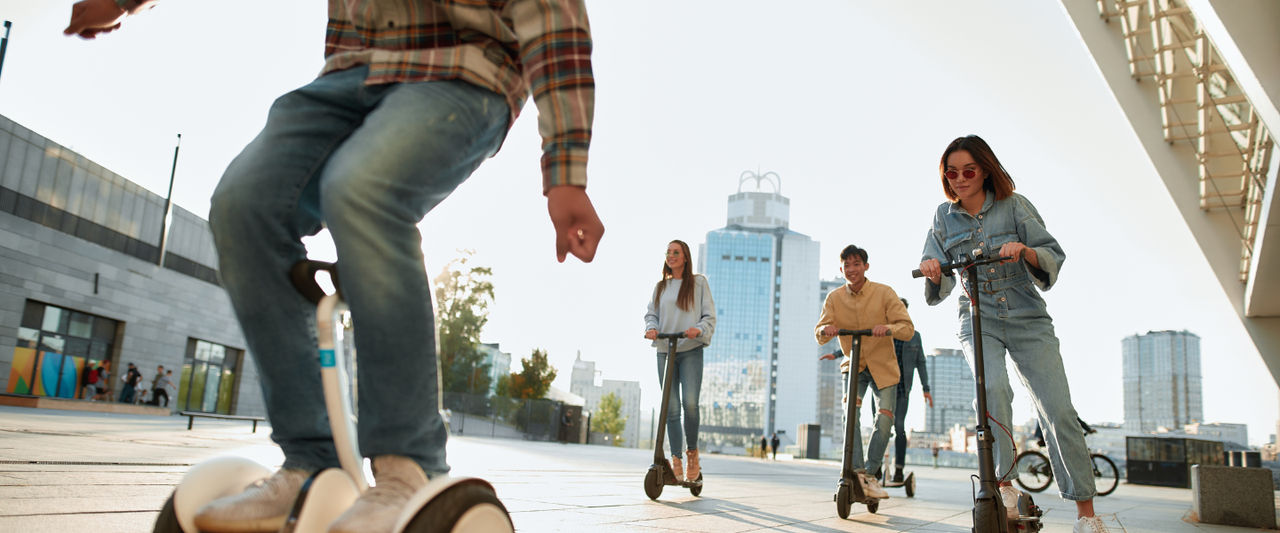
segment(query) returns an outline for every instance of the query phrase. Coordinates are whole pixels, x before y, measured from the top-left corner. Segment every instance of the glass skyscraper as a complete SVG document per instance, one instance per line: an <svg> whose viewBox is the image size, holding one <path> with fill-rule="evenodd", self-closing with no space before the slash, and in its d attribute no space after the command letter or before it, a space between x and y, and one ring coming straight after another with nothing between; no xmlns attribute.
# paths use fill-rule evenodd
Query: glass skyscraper
<svg viewBox="0 0 1280 533"><path fill-rule="evenodd" d="M976 387L972 371L964 355L961 350L939 348L926 357L933 401L933 407L925 410L925 431L939 436L946 435L956 423L971 428L976 426L976 409L974 403L976 396Z"/></svg>
<svg viewBox="0 0 1280 533"><path fill-rule="evenodd" d="M1169 331L1165 330L1126 337L1122 342L1125 426L1128 431L1144 433L1154 432L1158 428L1182 429L1184 425L1203 421L1199 336L1186 331Z"/></svg>
<svg viewBox="0 0 1280 533"><path fill-rule="evenodd" d="M818 242L788 228L789 200L780 194L780 176L771 172L761 175L748 171L741 176L738 192L729 197L727 226L708 232L699 254L699 271L708 276L717 310L717 328L712 345L704 352L704 370L700 404L700 439L710 450L736 450L777 430L784 443L793 443L796 425L817 422L817 358L813 356L813 328L820 310L818 296ZM756 191L744 191L742 186L753 179L756 183ZM761 190L766 183L772 186L772 192Z"/></svg>

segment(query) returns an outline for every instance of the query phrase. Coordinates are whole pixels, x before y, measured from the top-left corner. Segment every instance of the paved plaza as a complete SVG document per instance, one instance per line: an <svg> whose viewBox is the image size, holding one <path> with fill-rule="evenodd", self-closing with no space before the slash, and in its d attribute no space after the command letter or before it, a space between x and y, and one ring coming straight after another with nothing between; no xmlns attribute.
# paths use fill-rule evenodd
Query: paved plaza
<svg viewBox="0 0 1280 533"><path fill-rule="evenodd" d="M848 520L838 519L831 496L840 465L831 461L767 460L715 455L703 457L706 484L700 499L683 489L668 486L656 503L644 495L642 482L653 452L644 450L510 440L458 437L449 441L449 458L456 475L477 475L492 482L511 514L518 531L638 531L729 532L766 531L968 532L970 525L971 493L968 469L913 467L919 482L915 498L906 498L901 489L889 489L892 498L883 502L875 515L856 504ZM217 455L236 454L276 467L283 458L269 440L270 426L262 425L252 434L249 422L197 419L191 432L184 417L113 414L0 406L0 532L150 532L156 513L190 465ZM1191 515L1190 490L1122 484L1116 492L1095 502L1115 533L1245 532L1253 529L1195 523ZM1047 510L1044 532L1070 532L1075 506L1046 491L1036 501Z"/></svg>

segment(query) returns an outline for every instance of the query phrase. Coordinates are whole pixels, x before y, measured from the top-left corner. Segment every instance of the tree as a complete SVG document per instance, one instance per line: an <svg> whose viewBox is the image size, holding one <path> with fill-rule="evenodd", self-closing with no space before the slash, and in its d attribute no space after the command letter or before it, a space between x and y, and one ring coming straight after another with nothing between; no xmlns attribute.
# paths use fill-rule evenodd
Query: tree
<svg viewBox="0 0 1280 533"><path fill-rule="evenodd" d="M545 396L557 374L556 369L549 364L547 353L541 349L534 349L530 357L521 359L522 368L521 372L499 377L496 393L503 396L521 399L539 399Z"/></svg>
<svg viewBox="0 0 1280 533"><path fill-rule="evenodd" d="M625 431L627 419L621 416L622 403L615 393L610 392L602 397L594 413L592 421L593 429L601 433L613 436L612 442L614 446L619 446L624 442L620 435Z"/></svg>
<svg viewBox="0 0 1280 533"><path fill-rule="evenodd" d="M489 306L494 301L494 286L490 280L491 268L467 265L475 251L463 249L462 256L451 261L434 280L434 285L439 327L438 339L441 382L445 391L486 394L490 386L489 367L479 349L481 329L487 323Z"/></svg>

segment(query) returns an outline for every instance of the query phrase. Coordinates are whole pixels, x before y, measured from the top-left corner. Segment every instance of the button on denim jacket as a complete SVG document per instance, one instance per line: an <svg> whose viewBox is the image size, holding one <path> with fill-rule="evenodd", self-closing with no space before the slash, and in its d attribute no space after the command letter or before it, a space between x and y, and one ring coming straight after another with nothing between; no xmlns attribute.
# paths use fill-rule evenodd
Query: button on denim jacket
<svg viewBox="0 0 1280 533"><path fill-rule="evenodd" d="M982 257L995 257L1004 243L1016 241L1034 249L1040 266L1036 269L1024 260L1015 263L978 265L978 293L983 319L1034 318L1049 318L1044 301L1032 285L1047 291L1055 282L1065 255L1057 241L1045 228L1043 220L1033 205L1022 195L1015 193L1003 200L994 201L994 193L988 190L983 207L976 216L970 214L957 203L945 202L938 207L929 233L925 241L922 260L933 258L945 263L967 258L975 250L981 250ZM928 305L936 305L945 299L955 287L957 277L964 277L957 270L954 276L942 276L940 286L925 281L925 297ZM960 294L958 311L962 324L961 336L969 336L969 297ZM974 287L968 287L970 294L974 294Z"/></svg>

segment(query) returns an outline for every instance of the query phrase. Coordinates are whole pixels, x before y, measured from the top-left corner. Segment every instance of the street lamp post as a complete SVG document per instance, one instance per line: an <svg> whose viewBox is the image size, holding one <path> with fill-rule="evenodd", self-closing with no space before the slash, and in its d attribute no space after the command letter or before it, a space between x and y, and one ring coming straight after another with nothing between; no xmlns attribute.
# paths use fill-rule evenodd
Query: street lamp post
<svg viewBox="0 0 1280 533"><path fill-rule="evenodd" d="M2 72L5 53L9 39L10 30L12 23L6 19L3 24L5 30L4 37L0 41L0 72Z"/></svg>

